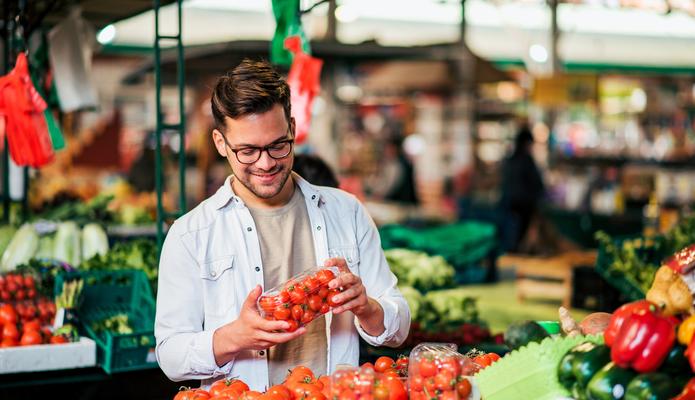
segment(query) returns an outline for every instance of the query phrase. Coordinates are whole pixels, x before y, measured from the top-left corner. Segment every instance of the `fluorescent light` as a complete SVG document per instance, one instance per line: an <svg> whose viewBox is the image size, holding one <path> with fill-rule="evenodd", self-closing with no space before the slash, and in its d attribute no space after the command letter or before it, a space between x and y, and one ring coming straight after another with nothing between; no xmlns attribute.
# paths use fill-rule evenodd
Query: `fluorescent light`
<svg viewBox="0 0 695 400"><path fill-rule="evenodd" d="M548 53L546 49L543 45L538 44L534 44L529 47L529 55L532 60L538 63L545 63L548 59Z"/></svg>
<svg viewBox="0 0 695 400"><path fill-rule="evenodd" d="M101 30L99 32L97 35L97 41L103 45L105 45L112 42L116 35L116 28L112 23Z"/></svg>

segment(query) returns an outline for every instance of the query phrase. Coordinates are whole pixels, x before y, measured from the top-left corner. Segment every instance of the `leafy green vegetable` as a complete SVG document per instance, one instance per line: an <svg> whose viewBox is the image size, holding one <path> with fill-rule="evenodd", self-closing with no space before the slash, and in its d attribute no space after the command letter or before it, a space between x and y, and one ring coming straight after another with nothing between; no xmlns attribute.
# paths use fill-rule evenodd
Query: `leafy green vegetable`
<svg viewBox="0 0 695 400"><path fill-rule="evenodd" d="M94 331L98 334L100 334L106 331L110 331L119 334L129 334L133 333L133 329L131 325L127 314L119 313L103 320L94 322L91 326Z"/></svg>
<svg viewBox="0 0 695 400"><path fill-rule="evenodd" d="M414 287L420 290L425 291L452 286L455 273L454 269L442 256L431 256L423 252L416 251L405 249L393 249L385 251L386 259L391 269L398 279L400 284Z"/></svg>
<svg viewBox="0 0 695 400"><path fill-rule="evenodd" d="M410 286L399 286L399 290L406 300L410 309L411 316L411 320L416 321L420 321L420 315L423 309L424 303L424 298L420 292L416 289Z"/></svg>
<svg viewBox="0 0 695 400"><path fill-rule="evenodd" d="M132 269L138 269L144 271L155 293L158 275L157 248L156 244L153 240L143 239L132 240L134 241L116 243L106 254L102 255L98 254L88 260L84 261L80 266L80 270Z"/></svg>

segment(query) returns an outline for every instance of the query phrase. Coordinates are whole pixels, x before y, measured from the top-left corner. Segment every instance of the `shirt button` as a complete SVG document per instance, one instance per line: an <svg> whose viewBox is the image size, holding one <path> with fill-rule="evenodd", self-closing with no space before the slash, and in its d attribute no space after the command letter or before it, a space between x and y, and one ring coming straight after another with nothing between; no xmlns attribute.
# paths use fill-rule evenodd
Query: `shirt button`
<svg viewBox="0 0 695 400"><path fill-rule="evenodd" d="M247 231L250 232L252 231L252 228L251 227L247 227Z"/></svg>
<svg viewBox="0 0 695 400"><path fill-rule="evenodd" d="M261 268L260 270L260 267L256 266L258 267L255 267L255 271L258 272L260 272Z"/></svg>
<svg viewBox="0 0 695 400"><path fill-rule="evenodd" d="M213 271L209 274L213 277L215 277L217 275L215 271Z"/></svg>
<svg viewBox="0 0 695 400"><path fill-rule="evenodd" d="M317 230L321 231L319 230L321 230L321 226L317 226Z"/></svg>
<svg viewBox="0 0 695 400"><path fill-rule="evenodd" d="M265 351L261 350L260 352L259 350L259 355L261 356L265 356Z"/></svg>
<svg viewBox="0 0 695 400"><path fill-rule="evenodd" d="M314 200L316 197L316 195L312 195L311 199Z"/></svg>

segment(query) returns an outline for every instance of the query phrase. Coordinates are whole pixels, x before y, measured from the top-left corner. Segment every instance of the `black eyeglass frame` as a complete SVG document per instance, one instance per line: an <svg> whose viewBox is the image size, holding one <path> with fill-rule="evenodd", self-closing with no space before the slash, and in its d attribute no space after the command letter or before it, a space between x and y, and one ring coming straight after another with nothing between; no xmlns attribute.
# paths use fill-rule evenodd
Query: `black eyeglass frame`
<svg viewBox="0 0 695 400"><path fill-rule="evenodd" d="M291 138L274 142L270 144L261 147L255 146L246 146L238 149L234 149L228 141L225 135L221 131L220 133L227 147L234 153L237 160L239 163L247 165L251 165L257 162L265 151L272 159L279 160L286 158L292 153L294 143L295 139ZM245 162L240 160L238 154L239 151L250 150L252 149L258 151L257 156L255 160L251 162ZM285 155L276 157L271 154L270 151L271 148L285 143L289 144L288 151ZM288 130L288 135L291 135L291 130L292 129Z"/></svg>

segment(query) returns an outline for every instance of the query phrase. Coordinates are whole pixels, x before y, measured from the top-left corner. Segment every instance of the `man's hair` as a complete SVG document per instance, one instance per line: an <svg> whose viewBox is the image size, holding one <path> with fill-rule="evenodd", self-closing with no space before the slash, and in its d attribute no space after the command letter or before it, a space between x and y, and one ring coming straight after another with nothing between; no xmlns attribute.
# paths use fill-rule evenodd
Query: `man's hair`
<svg viewBox="0 0 695 400"><path fill-rule="evenodd" d="M211 103L212 112L216 129L225 132L225 117L229 117L234 119L248 115L267 112L277 104L282 105L286 119L289 123L291 114L290 91L288 84L266 60L256 61L244 59L239 65L218 79L212 94Z"/></svg>

